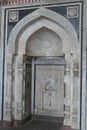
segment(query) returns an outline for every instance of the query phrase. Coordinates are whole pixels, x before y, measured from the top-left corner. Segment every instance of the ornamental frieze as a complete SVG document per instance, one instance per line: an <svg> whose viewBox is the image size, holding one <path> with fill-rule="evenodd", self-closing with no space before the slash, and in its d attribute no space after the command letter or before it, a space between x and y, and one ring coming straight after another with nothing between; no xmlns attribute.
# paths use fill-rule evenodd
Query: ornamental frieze
<svg viewBox="0 0 87 130"><path fill-rule="evenodd" d="M82 1L84 0L0 0L0 4L1 6L12 5L17 5L30 3L34 4L32 3L41 4L41 5L46 3L48 3L46 4L55 3L63 3L73 1L71 2Z"/></svg>

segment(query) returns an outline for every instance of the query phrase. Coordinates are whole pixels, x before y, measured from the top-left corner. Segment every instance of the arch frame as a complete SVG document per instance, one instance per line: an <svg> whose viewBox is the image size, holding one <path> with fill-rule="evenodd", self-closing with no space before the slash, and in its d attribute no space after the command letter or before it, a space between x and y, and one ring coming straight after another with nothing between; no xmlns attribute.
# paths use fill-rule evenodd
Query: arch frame
<svg viewBox="0 0 87 130"><path fill-rule="evenodd" d="M69 21L62 16L50 10L44 8L40 8L19 21L12 31L9 37L8 44L8 45L6 48L6 52L5 71L5 91L7 90L6 85L8 80L10 81L8 91L11 92L11 87L15 88L15 94L14 92L15 98L15 107L12 106L12 110L13 109L15 108L14 113L14 119L17 120L22 120L23 118L23 111L18 117L17 110L17 104L20 103L20 107L22 111L23 109L22 103L24 103L24 101L22 101L23 92L22 88L24 87L22 83L23 76L24 70L23 56L25 55L25 49L26 43L29 37L32 35L38 30L44 27L45 27L48 29L49 29L55 33L61 38L63 45L63 49L65 56L66 64L68 65L68 69L69 69L69 65L71 65L69 72L73 70L74 61L73 60L77 61L79 53L79 48L77 34L74 28ZM66 75L65 78L68 90L69 91L73 90L73 80L71 84L70 81L71 76L73 79L73 71L69 78L69 74ZM7 69L9 64L10 66L10 71L12 71L12 73L14 76L13 71L15 71L15 76L15 81L13 81L13 76L12 78L10 74L10 77L7 76ZM65 124L70 125L74 128L74 124L72 122L72 120L70 121L66 119ZM7 98L3 98L6 100L5 103L8 102L9 101L10 103L11 101L12 94L8 97L8 101L5 99ZM70 97L68 96L66 101L67 106L71 104L69 104L69 99ZM19 94L17 93L21 92L20 96L16 98L16 93ZM75 54L74 59L72 57L71 52L74 56L74 52ZM4 120L7 120L8 118L5 118L5 114L4 116ZM9 119L10 121L12 117L10 116L9 115ZM15 55L14 58L16 60L13 60L13 55ZM67 51L67 44L69 49ZM73 96L71 92L71 96L73 99ZM4 114L6 111L6 109L4 109ZM77 81L79 82L79 80L77 77ZM71 85L71 88L69 88L69 85ZM19 78L20 80L22 82L19 82ZM47 26L46 23L49 23ZM62 34L64 35L62 38ZM77 48L75 51L75 47ZM11 82L15 82L14 84ZM79 63L79 61L76 62ZM70 114L70 113L71 112L67 113ZM75 127L78 128L78 127L79 126ZM16 77L17 76L18 74L18 77ZM77 50L78 48L78 52ZM71 60L72 58L72 62Z"/></svg>
<svg viewBox="0 0 87 130"><path fill-rule="evenodd" d="M15 43L17 40L18 33L19 34L23 31L21 30L25 30L27 26L26 25L30 24L32 22L37 19L41 17L43 17L52 21L56 23L65 30L66 33L70 36L72 43L78 43L77 33L76 32L72 24L65 18L61 15L55 12L45 8L41 7L41 8L37 10L32 13L31 13L17 23L15 27L13 29L9 37L8 42L8 50L11 51L9 52L14 54L15 52Z"/></svg>

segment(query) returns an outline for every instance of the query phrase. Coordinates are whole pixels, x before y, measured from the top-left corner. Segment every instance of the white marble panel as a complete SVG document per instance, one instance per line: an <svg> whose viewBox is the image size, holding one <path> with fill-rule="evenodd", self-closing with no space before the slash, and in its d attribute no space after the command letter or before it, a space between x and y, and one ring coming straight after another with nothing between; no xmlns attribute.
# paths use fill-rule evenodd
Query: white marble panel
<svg viewBox="0 0 87 130"><path fill-rule="evenodd" d="M14 85L15 90L14 92L15 96L14 109L14 118L17 119L21 120L22 118L23 103L22 96L23 92L22 88L24 83L23 82L23 61L22 63L23 54L25 54L25 51L26 43L30 36L35 32L39 30L44 27L52 31L49 34L47 32L44 36L45 42L43 39L37 38L33 37L34 39L30 44L32 43L32 45L29 45L28 52L30 48L33 51L32 46L33 44L34 52L41 49L39 45L41 45L42 44L43 49L44 47L44 53L46 49L49 53L50 49L52 51L57 49L60 53L58 54L61 55L61 51L58 49L61 49L61 43L63 43L63 51L65 55L65 59L67 60L69 65L67 67L66 71L68 76L66 76L67 94L67 98L66 111L68 114L66 115L70 121L72 114L70 113L70 109L72 106L71 98L70 96L72 92L73 84L71 84L73 78L72 74L73 70L73 66L72 68L71 65L70 61L72 60L70 56L71 44L77 44L78 42L77 36L76 32L71 24L65 18L60 15L55 13L55 12L42 8L27 16L18 23L14 28L11 33L10 37L8 41L9 43L8 52L7 56L9 53L13 54L18 52L15 52L15 47L16 39L19 41L19 45L16 44L18 47L19 52L20 56L18 56L15 63L16 63L15 68L15 80L16 80ZM48 115L55 116L63 116L64 112L63 113L64 93L64 66L54 66L56 65L50 66L38 66L37 64L36 69L36 77L35 81L36 85L35 92L35 112L38 114ZM9 120L11 108L10 109L11 103L11 82L11 78L7 77L9 81L6 82L5 81L6 86L5 91L7 95L5 97L5 102L7 107L6 109L7 109L8 117L3 119ZM77 47L75 51L72 49L75 56L77 59L77 55L75 55L77 49ZM41 34L42 37L43 33L39 32L39 33L34 35L36 36ZM53 35L53 32L57 34L58 36ZM42 18L37 21L35 20L39 18L39 17ZM46 38L50 37L50 41ZM24 32L21 32L22 29L24 29ZM31 23L32 21L32 26L29 22ZM52 39L54 37L56 40ZM58 40L58 45L56 44L57 42ZM18 37L19 35L20 33L20 37ZM39 44L37 47L37 43ZM66 55L68 55L67 57L66 59ZM8 82L8 85L7 87L7 83ZM36 56L35 53L34 56ZM41 54L37 55L40 56L40 55ZM67 123L66 123L66 124L70 125ZM51 43L52 40L52 45ZM53 53L52 54L54 57Z"/></svg>
<svg viewBox="0 0 87 130"><path fill-rule="evenodd" d="M41 114L51 116L64 116L63 107L64 99L64 66L47 65L37 65L36 68L36 83L35 90L36 88L35 95L35 113L37 114Z"/></svg>
<svg viewBox="0 0 87 130"><path fill-rule="evenodd" d="M37 55L39 54L40 55L44 54L42 55L52 55L50 56L61 55L59 56L63 55L63 49L62 49L63 47L61 39L57 34L52 31L51 31L45 27L43 27L43 28L37 31L37 33L35 32L36 33L32 35L27 42L27 47L26 45L27 54L30 55L34 55L32 54Z"/></svg>

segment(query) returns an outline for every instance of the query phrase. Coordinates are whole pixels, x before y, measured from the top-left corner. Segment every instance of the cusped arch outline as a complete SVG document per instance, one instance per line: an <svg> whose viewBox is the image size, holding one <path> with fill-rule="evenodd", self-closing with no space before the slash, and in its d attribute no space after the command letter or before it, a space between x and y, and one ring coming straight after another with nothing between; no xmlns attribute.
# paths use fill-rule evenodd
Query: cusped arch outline
<svg viewBox="0 0 87 130"><path fill-rule="evenodd" d="M34 32L35 33L39 30L44 27L44 28L48 29L53 32L53 33L58 35L62 41L63 49L64 49L68 51L69 51L70 47L70 43L69 45L70 41L70 39L68 35L65 31L64 29L57 25L59 24L55 24L53 21L46 19L42 18L42 19L36 22L26 29L21 35L19 39L20 40L16 42L19 42L15 44L18 45L16 47L16 51L15 49L16 54L22 55L20 54L24 55L26 53L26 49L25 51L27 41L32 35L33 37ZM67 45L69 47L66 49Z"/></svg>
<svg viewBox="0 0 87 130"><path fill-rule="evenodd" d="M8 42L8 49L12 55L13 54L15 53L15 45L17 38L18 35L24 27L25 28L27 27L25 26L37 19L41 17L43 17L50 20L55 22L56 23L65 30L68 35L70 36L72 43L78 43L78 40L76 31L71 23L65 18L59 14L55 12L48 9L41 7L43 8L41 8L37 10L32 13L31 13L18 22L14 28L13 29L9 37Z"/></svg>

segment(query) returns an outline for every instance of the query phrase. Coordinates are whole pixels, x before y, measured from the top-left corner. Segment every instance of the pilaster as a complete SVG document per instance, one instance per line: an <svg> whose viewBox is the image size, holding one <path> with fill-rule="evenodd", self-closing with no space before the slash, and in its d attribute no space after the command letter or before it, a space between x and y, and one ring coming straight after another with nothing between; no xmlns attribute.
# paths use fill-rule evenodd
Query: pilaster
<svg viewBox="0 0 87 130"><path fill-rule="evenodd" d="M16 55L15 62L15 77L14 92L15 97L14 100L14 120L22 120L23 114L23 56L21 55L17 56Z"/></svg>
<svg viewBox="0 0 87 130"><path fill-rule="evenodd" d="M12 82L13 78L13 75L12 77L13 73L13 67L12 60L12 56L8 56L10 57L4 57L6 58L5 63L5 69L4 84L4 106L3 113L4 111L3 115L4 113L3 120L6 121L12 121L12 96L13 92L12 94L13 88Z"/></svg>
<svg viewBox="0 0 87 130"><path fill-rule="evenodd" d="M0 7L0 120L2 120L2 93L3 79L3 50L4 52L3 45L3 40L4 26L3 28L4 24L3 19L4 21L3 17L4 18L2 14L3 12L2 11L2 7Z"/></svg>
<svg viewBox="0 0 87 130"><path fill-rule="evenodd" d="M65 76L65 89L66 87L65 92L66 92L64 101L65 107L65 114L64 125L72 126L71 125L71 115L72 117L71 112L71 104L72 106L71 102L72 100L70 94L71 96L71 90L73 87L70 88L70 86L73 86L71 82L72 76L71 72L73 65L71 61L70 63L69 59L71 59L71 57L69 54L65 56L66 62Z"/></svg>
<svg viewBox="0 0 87 130"><path fill-rule="evenodd" d="M83 42L82 46L83 48L82 53L83 51L82 60L82 99L81 103L82 101L81 108L82 108L81 111L81 130L87 130L87 83L86 85L87 80L86 82L87 78L86 80L87 74L87 66L86 68L87 64L87 60L86 62L87 56L87 49L86 51L87 47L87 0L84 0L83 5Z"/></svg>

